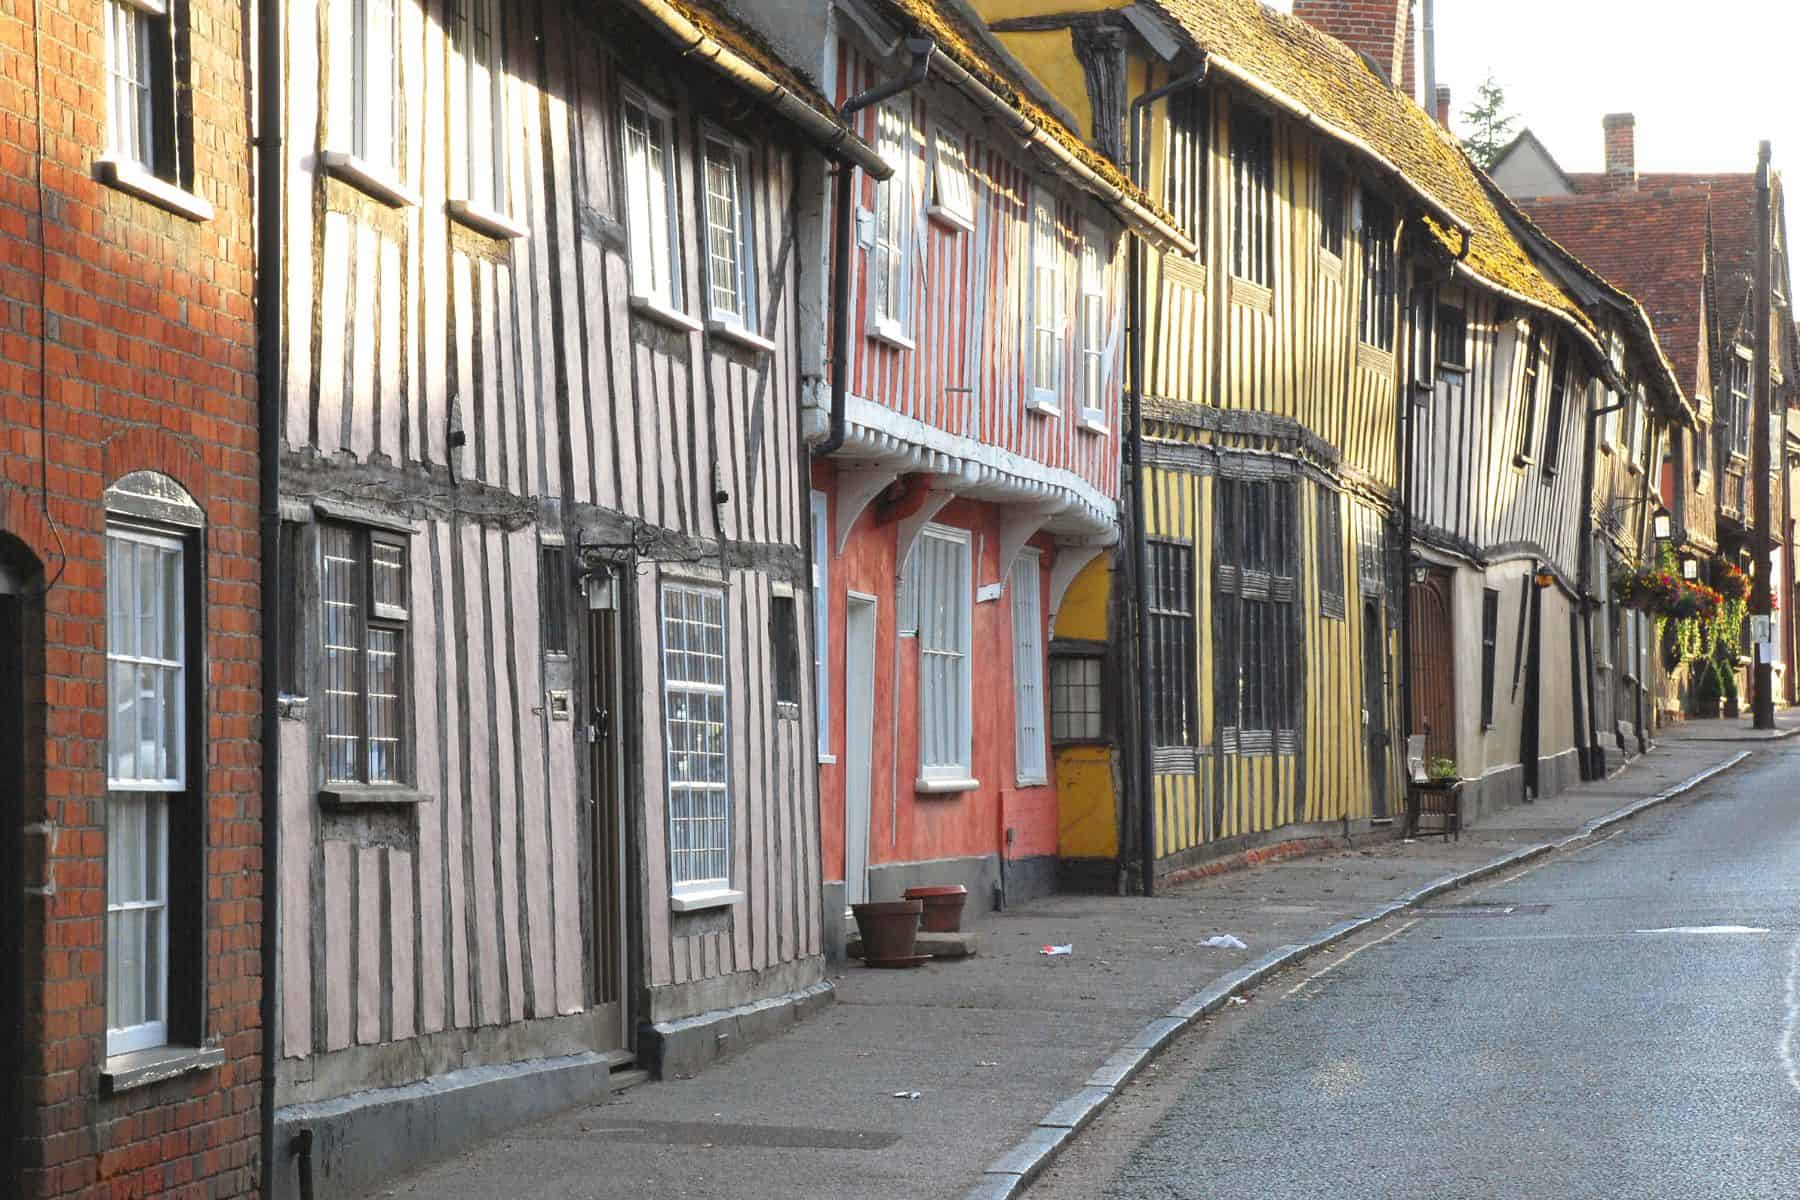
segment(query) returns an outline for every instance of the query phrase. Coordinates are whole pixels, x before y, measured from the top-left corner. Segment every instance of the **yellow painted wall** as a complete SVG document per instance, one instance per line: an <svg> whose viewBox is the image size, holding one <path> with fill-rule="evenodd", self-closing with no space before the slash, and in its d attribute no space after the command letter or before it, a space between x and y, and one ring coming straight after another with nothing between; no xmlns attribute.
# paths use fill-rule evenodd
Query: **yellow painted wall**
<svg viewBox="0 0 1800 1200"><path fill-rule="evenodd" d="M1054 637L1102 641L1108 637L1107 609L1110 595L1110 555L1102 553L1089 562L1070 584L1055 615Z"/></svg>
<svg viewBox="0 0 1800 1200"><path fill-rule="evenodd" d="M1396 479L1394 408L1403 344L1386 353L1360 343L1358 314L1362 268L1355 229L1347 229L1342 258L1323 251L1316 203L1321 157L1338 153L1301 124L1275 116L1274 276L1266 293L1232 278L1230 123L1233 106L1249 99L1215 74L1209 85L1205 222L1192 257L1146 252L1146 394L1151 403L1285 417L1338 450L1338 464L1315 462L1297 484L1302 676L1297 753L1223 756L1214 744L1213 479L1189 468L1155 467L1146 470L1144 526L1149 535L1194 547L1198 754L1194 773L1159 773L1155 781L1156 855L1161 858L1241 835L1273 831L1290 824L1369 818L1373 792L1385 792L1389 816L1398 816L1400 755L1396 744L1380 765L1381 788L1374 787L1364 729L1364 600L1358 583L1358 540L1379 545L1382 519ZM1119 844L1110 754L1058 751L1064 855L1116 854ZM1087 84L1066 30L1000 34L1002 41L1091 132ZM1321 488L1340 508L1344 616L1325 617L1320 605L1317 515ZM1104 637L1108 574L1097 562L1076 581L1057 623L1058 637ZM1152 420L1149 440L1294 456L1296 445L1253 433L1201 429L1193 422ZM975 0L987 21L1118 8L1095 0ZM1397 634L1379 606L1384 696L1389 731L1398 725L1394 689ZM1145 177L1158 195L1164 171L1166 103L1151 109ZM1132 41L1129 95L1167 81L1167 68ZM1095 830L1102 818L1113 819L1104 839Z"/></svg>
<svg viewBox="0 0 1800 1200"><path fill-rule="evenodd" d="M1059 747L1054 758L1059 806L1059 855L1064 858L1093 858L1116 859L1119 851L1119 837L1111 747L1102 745L1079 745Z"/></svg>

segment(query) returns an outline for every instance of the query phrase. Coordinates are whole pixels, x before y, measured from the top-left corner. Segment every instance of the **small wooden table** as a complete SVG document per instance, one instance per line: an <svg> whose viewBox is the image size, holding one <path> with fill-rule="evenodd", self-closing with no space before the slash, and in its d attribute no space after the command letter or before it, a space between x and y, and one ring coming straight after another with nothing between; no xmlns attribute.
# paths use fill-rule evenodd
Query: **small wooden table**
<svg viewBox="0 0 1800 1200"><path fill-rule="evenodd" d="M1450 781L1415 781L1409 784L1407 815L1407 836L1418 836L1420 832L1420 819L1424 814L1441 818L1441 827L1428 832L1441 833L1446 842L1454 836L1459 842L1462 822L1462 794L1464 780Z"/></svg>

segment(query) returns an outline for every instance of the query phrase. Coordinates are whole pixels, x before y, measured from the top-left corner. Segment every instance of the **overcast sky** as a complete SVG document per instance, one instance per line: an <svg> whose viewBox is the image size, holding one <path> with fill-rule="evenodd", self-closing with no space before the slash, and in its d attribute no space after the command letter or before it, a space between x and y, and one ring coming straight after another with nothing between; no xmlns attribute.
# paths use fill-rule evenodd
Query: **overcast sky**
<svg viewBox="0 0 1800 1200"><path fill-rule="evenodd" d="M1792 0L1438 0L1435 4L1439 83L1452 87L1456 121L1489 71L1505 90L1508 105L1569 171L1602 169L1602 117L1609 112L1633 112L1637 118L1637 164L1641 171L1753 171L1758 140L1772 141L1776 168L1800 178L1800 107L1794 103L1794 84L1800 72L1800 5ZM1272 0L1273 6L1291 11L1291 0Z"/></svg>

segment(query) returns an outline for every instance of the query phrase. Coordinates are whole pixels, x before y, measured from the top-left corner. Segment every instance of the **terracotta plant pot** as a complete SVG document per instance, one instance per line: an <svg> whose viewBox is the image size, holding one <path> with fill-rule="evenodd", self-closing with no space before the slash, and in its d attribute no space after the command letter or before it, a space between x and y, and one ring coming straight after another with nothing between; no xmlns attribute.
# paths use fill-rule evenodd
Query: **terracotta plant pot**
<svg viewBox="0 0 1800 1200"><path fill-rule="evenodd" d="M923 901L922 929L930 932L947 933L960 932L962 916L968 893L964 885L940 885L908 888L905 893L906 899Z"/></svg>
<svg viewBox="0 0 1800 1200"><path fill-rule="evenodd" d="M915 898L910 900L859 903L852 906L862 943L865 963L872 966L915 959L915 945L923 903Z"/></svg>

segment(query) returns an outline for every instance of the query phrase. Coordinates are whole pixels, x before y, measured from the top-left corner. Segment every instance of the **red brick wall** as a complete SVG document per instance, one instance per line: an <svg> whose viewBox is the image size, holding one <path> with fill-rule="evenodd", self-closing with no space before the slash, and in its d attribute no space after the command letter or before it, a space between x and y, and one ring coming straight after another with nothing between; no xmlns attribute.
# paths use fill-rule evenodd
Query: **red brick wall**
<svg viewBox="0 0 1800 1200"><path fill-rule="evenodd" d="M1411 61L1407 49L1409 0L1294 0L1293 14L1367 55L1383 67L1393 83L1410 91L1412 84L1409 71L1403 73L1404 63Z"/></svg>
<svg viewBox="0 0 1800 1200"><path fill-rule="evenodd" d="M55 581L42 607L44 722L25 750L42 768L20 802L15 781L0 781L0 819L24 824L23 963L0 963L0 973L24 980L17 1179L0 1179L0 1194L30 1196L246 1196L255 1191L260 1059L257 496L252 294L252 210L240 4L191 0L194 189L214 206L214 219L197 223L95 182L92 165L105 140L105 46L99 0L19 0L0 5L0 530L28 546ZM202 878L170 882L200 890L204 927L204 1037L225 1051L224 1065L108 1097L101 1092L105 1054L104 489L123 474L148 467L175 477L205 509L205 734ZM42 224L37 190L39 95L43 95ZM48 517L38 489L46 459ZM11 863L0 876L15 887Z"/></svg>
<svg viewBox="0 0 1800 1200"><path fill-rule="evenodd" d="M1637 183L1637 170L1635 164L1635 117L1631 114L1607 114L1603 119L1605 171L1609 190L1635 190Z"/></svg>

